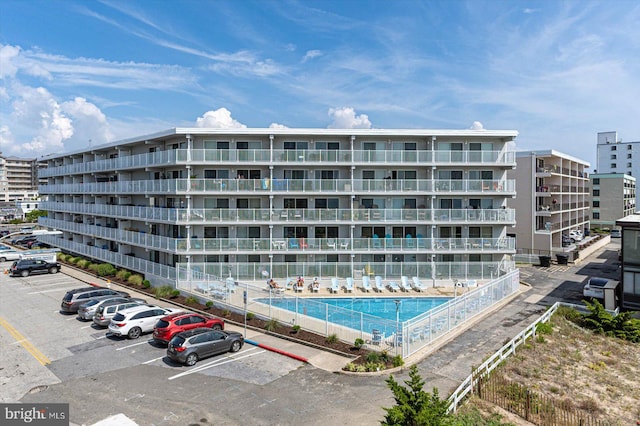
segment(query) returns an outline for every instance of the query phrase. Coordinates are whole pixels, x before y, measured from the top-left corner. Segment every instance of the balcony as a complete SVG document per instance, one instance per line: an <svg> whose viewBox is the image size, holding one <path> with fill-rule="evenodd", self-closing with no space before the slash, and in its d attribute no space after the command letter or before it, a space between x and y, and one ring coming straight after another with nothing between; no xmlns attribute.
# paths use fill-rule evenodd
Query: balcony
<svg viewBox="0 0 640 426"><path fill-rule="evenodd" d="M39 170L39 176L43 178L68 175L154 167L158 168L178 165L209 164L224 164L269 165L275 163L308 163L325 164L329 163L349 165L356 164L386 165L395 164L438 165L447 164L500 166L511 167L516 166L515 151L438 151L422 150L418 151L400 150L303 150L266 149L226 150L208 149L178 149L111 158L49 167Z"/></svg>

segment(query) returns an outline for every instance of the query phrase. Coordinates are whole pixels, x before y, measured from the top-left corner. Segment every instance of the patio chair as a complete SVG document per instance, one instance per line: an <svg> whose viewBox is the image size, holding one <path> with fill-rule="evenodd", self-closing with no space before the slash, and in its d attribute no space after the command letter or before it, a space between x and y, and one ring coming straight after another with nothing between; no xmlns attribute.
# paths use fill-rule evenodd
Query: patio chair
<svg viewBox="0 0 640 426"><path fill-rule="evenodd" d="M406 248L414 248L416 247L416 243L413 238L410 234L407 234L405 238L405 244Z"/></svg>
<svg viewBox="0 0 640 426"><path fill-rule="evenodd" d="M341 249L346 249L344 250L348 249L349 245L349 241L347 240L343 240L340 244Z"/></svg>
<svg viewBox="0 0 640 426"><path fill-rule="evenodd" d="M382 248L382 245L380 240L378 236L379 235L374 234L372 238L373 238L373 248L377 249Z"/></svg>
<svg viewBox="0 0 640 426"><path fill-rule="evenodd" d="M417 291L421 292L425 291L426 288L417 276L412 278L413 284L413 288Z"/></svg>
<svg viewBox="0 0 640 426"><path fill-rule="evenodd" d="M349 292L352 293L354 288L354 279L351 277L347 277L346 280L345 292Z"/></svg>
<svg viewBox="0 0 640 426"><path fill-rule="evenodd" d="M400 288L401 286L402 291L407 292L411 291L411 288L408 277L406 276L402 276L401 279Z"/></svg>
<svg viewBox="0 0 640 426"><path fill-rule="evenodd" d="M337 246L336 243L337 242L333 239L328 239L327 242L327 247L335 250Z"/></svg>
<svg viewBox="0 0 640 426"><path fill-rule="evenodd" d="M294 249L299 249L300 247L297 239L295 238L290 238L289 241L289 248Z"/></svg>
<svg viewBox="0 0 640 426"><path fill-rule="evenodd" d="M397 283L393 281L389 281L387 284L387 286L391 292L396 292L400 290L400 288Z"/></svg>
<svg viewBox="0 0 640 426"><path fill-rule="evenodd" d="M375 276L375 288L377 292L383 292L384 288L384 286L383 281L381 276Z"/></svg>
<svg viewBox="0 0 640 426"><path fill-rule="evenodd" d="M331 293L338 293L339 291L340 285L339 287L339 282L338 278L334 277L331 280L331 286L329 289Z"/></svg>
<svg viewBox="0 0 640 426"><path fill-rule="evenodd" d="M362 277L362 290L365 292L369 292L372 288L369 276L366 276L366 275Z"/></svg>
<svg viewBox="0 0 640 426"><path fill-rule="evenodd" d="M385 237L385 243L387 248L394 248L394 245L392 236L390 234L386 234Z"/></svg>

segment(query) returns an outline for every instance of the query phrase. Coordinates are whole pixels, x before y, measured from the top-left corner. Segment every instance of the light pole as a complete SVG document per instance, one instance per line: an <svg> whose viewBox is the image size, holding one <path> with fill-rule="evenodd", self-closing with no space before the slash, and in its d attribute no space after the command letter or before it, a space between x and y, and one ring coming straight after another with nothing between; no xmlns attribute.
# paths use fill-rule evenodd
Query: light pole
<svg viewBox="0 0 640 426"><path fill-rule="evenodd" d="M399 324L399 308L402 300L396 299L394 301L396 305L396 326L395 341L396 355L398 355L398 344Z"/></svg>

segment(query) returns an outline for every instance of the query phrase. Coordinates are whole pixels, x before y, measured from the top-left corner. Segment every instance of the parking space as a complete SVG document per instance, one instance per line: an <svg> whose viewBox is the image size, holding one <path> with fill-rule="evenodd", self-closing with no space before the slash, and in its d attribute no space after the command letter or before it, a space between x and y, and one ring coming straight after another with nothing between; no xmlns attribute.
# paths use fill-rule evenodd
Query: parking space
<svg viewBox="0 0 640 426"><path fill-rule="evenodd" d="M200 375L238 380L256 384L264 384L276 379L299 367L301 362L246 344L239 352L219 355L201 360L194 367L186 367L172 362L166 356L166 346L154 343L149 333L134 340L110 335L107 330L88 321L82 321L74 314L64 314L59 311L63 295L71 289L87 285L62 273L25 277L11 277L6 274L0 274L0 287L2 294L0 301L0 344L10 352L0 358L0 401L16 401L34 386L91 377L121 369L130 369L132 375L141 366L157 368L156 375L163 378L168 384L182 381L189 376ZM10 264L0 264L0 268L6 268ZM235 329L227 324L227 329Z"/></svg>

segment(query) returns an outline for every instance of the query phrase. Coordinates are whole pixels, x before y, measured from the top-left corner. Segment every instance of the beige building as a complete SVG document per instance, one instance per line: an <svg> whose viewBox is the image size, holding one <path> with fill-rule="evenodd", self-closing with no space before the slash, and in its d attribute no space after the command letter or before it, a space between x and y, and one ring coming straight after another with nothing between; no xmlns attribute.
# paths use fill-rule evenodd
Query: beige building
<svg viewBox="0 0 640 426"><path fill-rule="evenodd" d="M7 205L15 205L15 201L30 200L34 200L38 198L38 163L36 159L26 159L14 157L5 157L0 154L0 203Z"/></svg>
<svg viewBox="0 0 640 426"><path fill-rule="evenodd" d="M636 210L636 178L627 174L617 173L598 173L590 175L591 185L591 226L595 228L607 228L612 229L615 225L616 220L634 214Z"/></svg>
<svg viewBox="0 0 640 426"><path fill-rule="evenodd" d="M562 251L562 235L574 230L584 231L589 228L589 179L586 170L589 166L588 162L573 157L554 150L516 152L517 168L509 173L515 178L517 198L509 201L510 207L514 207L517 213L517 222L515 227L516 247L525 250Z"/></svg>

